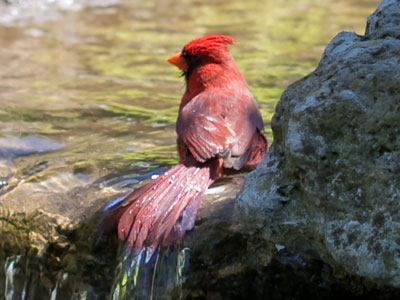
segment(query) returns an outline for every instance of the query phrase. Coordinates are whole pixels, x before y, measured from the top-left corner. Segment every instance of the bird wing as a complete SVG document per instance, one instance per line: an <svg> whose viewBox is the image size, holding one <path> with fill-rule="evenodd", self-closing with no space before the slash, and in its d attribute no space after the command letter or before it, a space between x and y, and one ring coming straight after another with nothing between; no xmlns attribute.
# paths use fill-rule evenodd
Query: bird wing
<svg viewBox="0 0 400 300"><path fill-rule="evenodd" d="M203 162L216 156L225 158L232 157L240 157L246 155L250 148L250 144L254 133L257 129L262 130L263 126L262 119L255 100L253 96L247 89L223 90L218 89L204 91L196 96L185 105L180 111L177 123L178 147L185 146L198 161ZM241 161L240 165L245 164ZM240 166L234 168L240 168Z"/></svg>

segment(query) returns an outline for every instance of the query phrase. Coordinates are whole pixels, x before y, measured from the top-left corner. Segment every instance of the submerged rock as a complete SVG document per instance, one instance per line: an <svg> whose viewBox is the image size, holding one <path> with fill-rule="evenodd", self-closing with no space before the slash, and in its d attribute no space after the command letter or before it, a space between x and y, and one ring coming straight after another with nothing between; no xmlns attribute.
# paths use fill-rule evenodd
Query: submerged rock
<svg viewBox="0 0 400 300"><path fill-rule="evenodd" d="M303 252L311 252L332 268L336 278L351 276L360 280L349 289L355 294L362 294L370 287L382 285L400 289L400 64L400 1L384 0L373 14L369 17L365 37L348 32L341 32L328 45L316 70L306 77L290 86L283 94L277 106L272 122L274 141L268 156L255 172L248 175L245 186L238 199L237 206L242 224L255 240L254 247L270 242Z"/></svg>
<svg viewBox="0 0 400 300"><path fill-rule="evenodd" d="M11 157L26 155L34 153L41 153L62 148L63 144L50 139L36 136L32 136L18 137L10 136L12 137L6 137L0 138L0 156Z"/></svg>

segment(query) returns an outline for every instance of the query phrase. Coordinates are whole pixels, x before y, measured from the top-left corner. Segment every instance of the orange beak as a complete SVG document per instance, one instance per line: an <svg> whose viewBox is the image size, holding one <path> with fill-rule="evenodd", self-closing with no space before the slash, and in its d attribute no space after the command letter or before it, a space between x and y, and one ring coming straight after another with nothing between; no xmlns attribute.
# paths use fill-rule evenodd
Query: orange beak
<svg viewBox="0 0 400 300"><path fill-rule="evenodd" d="M185 59L182 57L181 52L179 52L171 56L168 60L168 62L176 66L184 72L187 72L188 68L188 66Z"/></svg>

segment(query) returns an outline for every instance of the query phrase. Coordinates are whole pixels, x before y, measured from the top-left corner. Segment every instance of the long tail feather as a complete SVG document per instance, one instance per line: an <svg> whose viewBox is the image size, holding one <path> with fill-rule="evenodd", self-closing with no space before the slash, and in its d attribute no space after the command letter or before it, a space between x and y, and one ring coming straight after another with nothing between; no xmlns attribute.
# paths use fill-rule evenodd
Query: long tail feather
<svg viewBox="0 0 400 300"><path fill-rule="evenodd" d="M196 214L203 194L219 175L221 167L221 160L213 159L205 163L200 163L190 156L186 161L173 167L161 175L153 175L151 180L136 189L122 201L113 206L103 223L104 228L117 227L119 237L125 244L126 248L132 248L136 254L144 247L154 248L165 247L175 244L181 239L185 232L193 227Z"/></svg>
<svg viewBox="0 0 400 300"><path fill-rule="evenodd" d="M202 196L210 184L220 176L222 160L214 159L202 164L197 162L192 158L188 158L185 162L173 167L163 174L158 176L153 176L151 180L136 189L122 201L118 200L110 206L111 214L106 218L103 224L104 227L117 227L119 239L123 242L121 256L115 274L111 298L115 300L130 299L179 299L178 294L182 279L182 269L185 264L187 252L180 249L178 243L186 231L193 228L197 211L201 202ZM167 298L166 294L172 295L176 294L171 298Z"/></svg>

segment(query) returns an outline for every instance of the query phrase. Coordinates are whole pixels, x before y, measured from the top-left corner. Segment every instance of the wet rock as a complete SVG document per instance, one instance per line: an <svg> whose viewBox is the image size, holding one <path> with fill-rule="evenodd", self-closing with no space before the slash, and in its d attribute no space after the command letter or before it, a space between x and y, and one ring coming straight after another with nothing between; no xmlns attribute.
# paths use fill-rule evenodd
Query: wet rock
<svg viewBox="0 0 400 300"><path fill-rule="evenodd" d="M99 230L99 216L95 215L76 224L69 218L39 210L30 214L6 212L2 211L0 215L8 217L0 217L0 261L5 268L5 273L0 272L0 294L7 294L8 300L21 299L23 293L30 299L105 299L107 294L109 293L118 246L116 239L100 239Z"/></svg>
<svg viewBox="0 0 400 300"><path fill-rule="evenodd" d="M92 176L77 172L52 172L51 166L43 172L40 164L32 167L30 172L21 180L11 174L7 178L8 182L0 192L0 265L6 266L6 273L0 271L0 295L7 293L9 299L21 299L21 293L25 293L29 299L96 299L102 299L109 293L118 246L116 239L101 239L100 220L104 203L123 190L107 186L107 181L95 183ZM98 260L90 259L94 257ZM96 282L100 283L97 287Z"/></svg>
<svg viewBox="0 0 400 300"><path fill-rule="evenodd" d="M400 25L400 1L384 0L376 11L369 17L365 37L348 32L339 33L327 47L316 70L306 77L290 86L283 94L277 106L272 122L274 142L268 156L255 172L248 175L245 186L238 199L237 205L241 222L252 237L254 247L260 246L267 241L284 246L291 251L296 248L299 253L314 253L313 257L319 259L331 268L335 279L353 277L347 287L353 295L365 295L366 290L382 285L387 287L400 288L400 97ZM381 298L390 297L390 294L381 293Z"/></svg>
<svg viewBox="0 0 400 300"><path fill-rule="evenodd" d="M62 148L63 144L50 139L36 136L16 137L8 137L0 138L0 156L13 157L35 153L41 153Z"/></svg>
<svg viewBox="0 0 400 300"><path fill-rule="evenodd" d="M113 187L121 184L112 180L98 183L79 181L70 173L62 173L63 177L51 177L47 180L31 181L21 183L13 190L9 191L0 197L0 264L6 265L7 273L0 272L0 293L15 293L7 299L19 299L24 286L29 287L29 296L38 299L108 299L115 270L118 263L118 241L116 235L101 237L99 228L104 204L112 198L116 191ZM214 264L214 260L219 260L218 268L213 268L217 273L219 278L226 280L240 273L245 264L245 257L232 265L232 260L235 256L220 260L238 240L243 246L243 238L237 238L235 233L239 229L234 211L235 198L243 183L243 175L237 174L220 181L209 190L202 204L194 232L188 235L184 244L194 250L196 261L204 259L210 264ZM202 281L204 273L203 269L194 267L189 273L193 285ZM29 198L23 197L31 191L37 191ZM71 204L67 197L75 197ZM68 183L63 185L58 183L64 181ZM211 251L215 247L222 250ZM243 253L243 248L239 248L239 253ZM51 183L51 188L44 189ZM37 208L40 202L42 209Z"/></svg>

